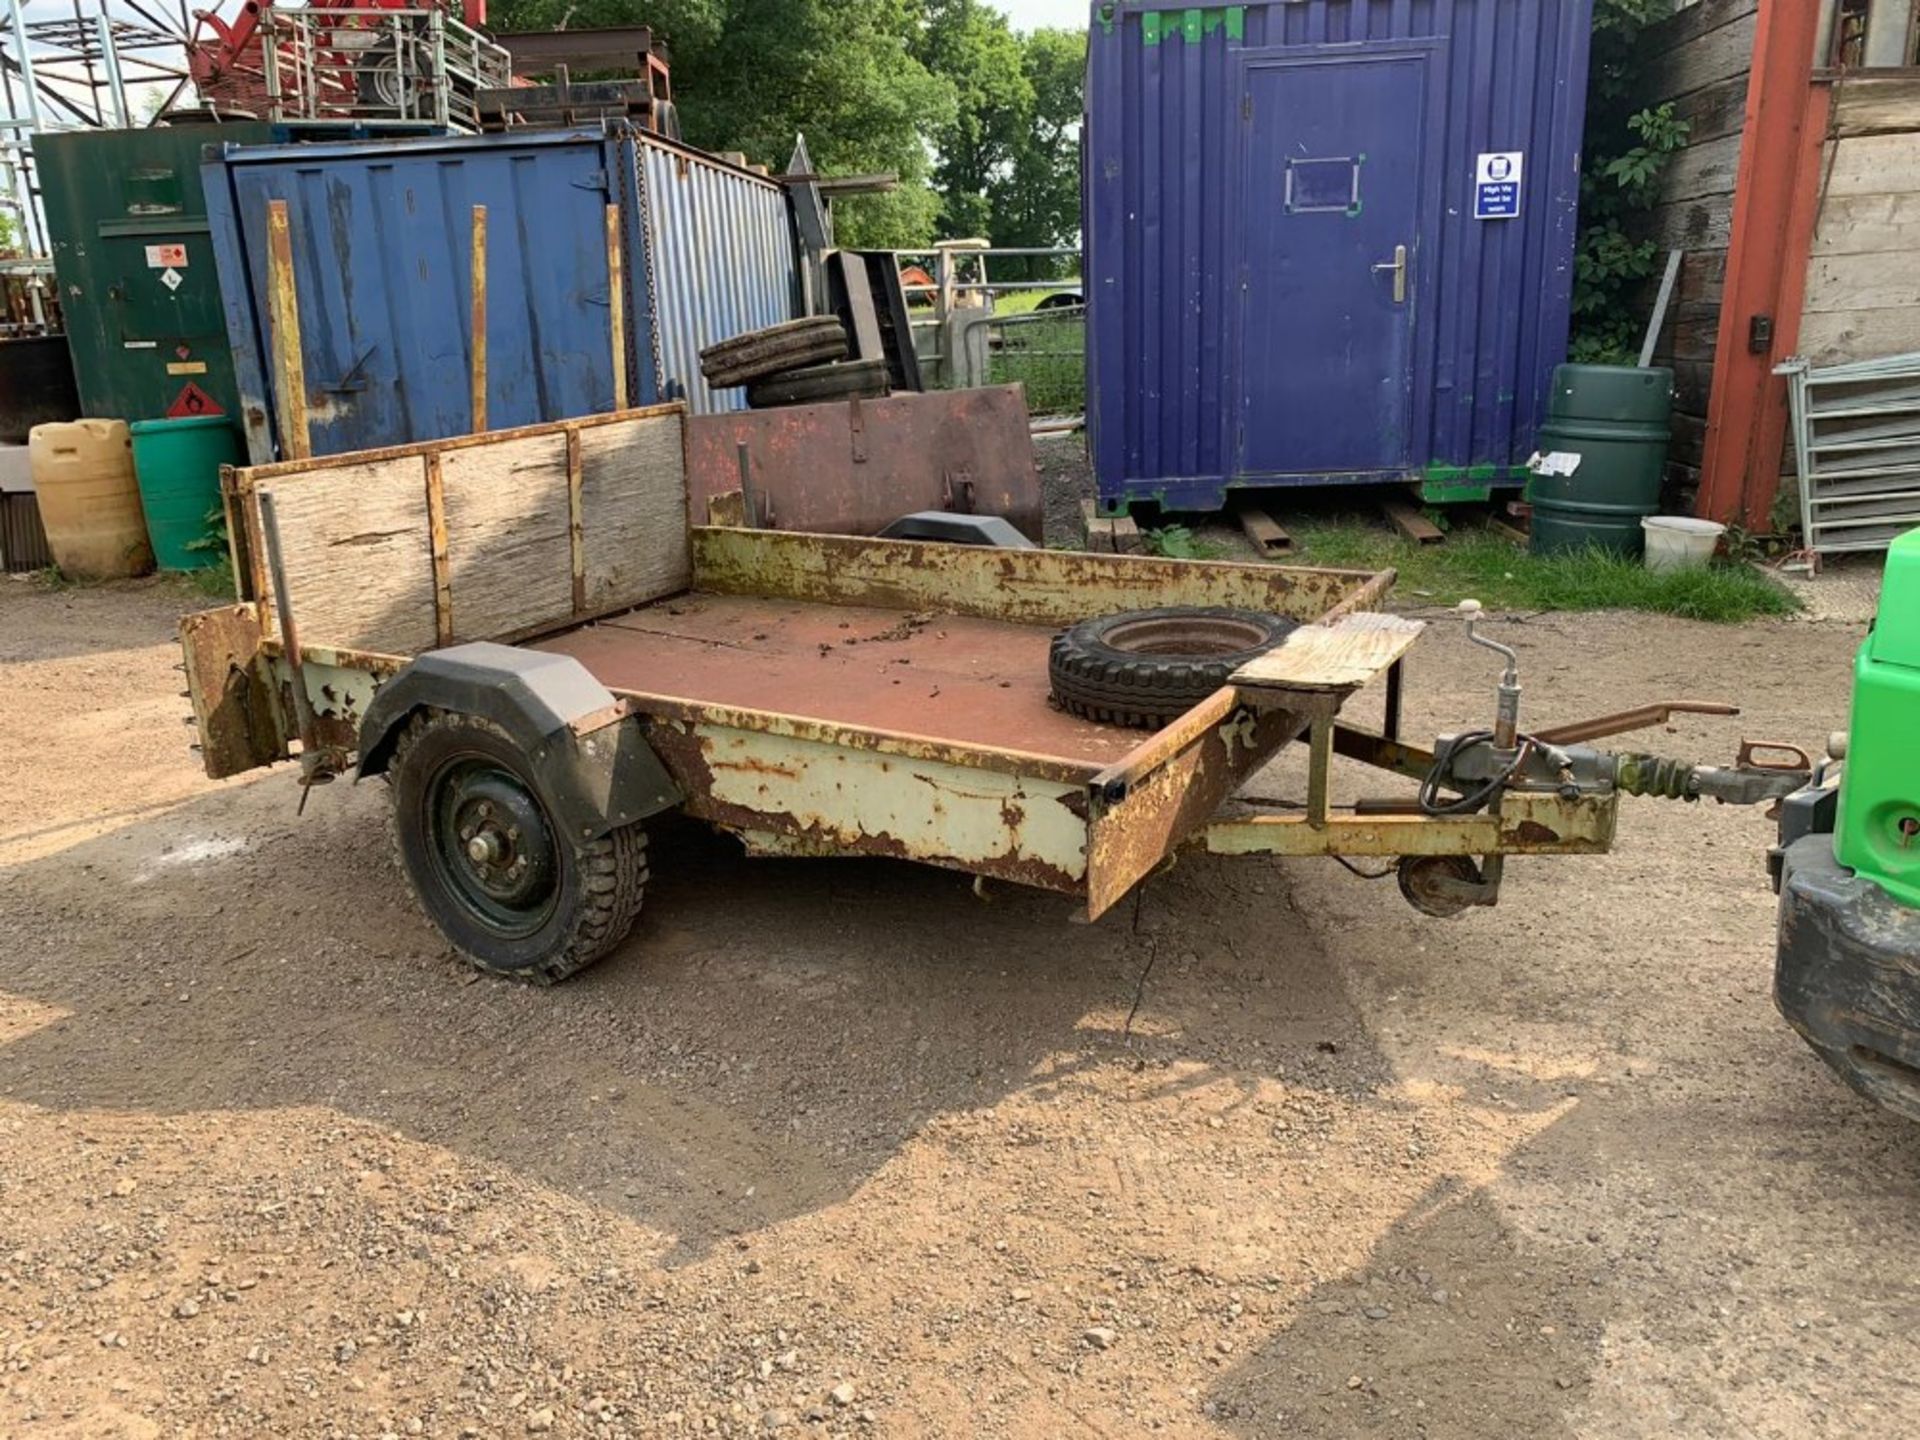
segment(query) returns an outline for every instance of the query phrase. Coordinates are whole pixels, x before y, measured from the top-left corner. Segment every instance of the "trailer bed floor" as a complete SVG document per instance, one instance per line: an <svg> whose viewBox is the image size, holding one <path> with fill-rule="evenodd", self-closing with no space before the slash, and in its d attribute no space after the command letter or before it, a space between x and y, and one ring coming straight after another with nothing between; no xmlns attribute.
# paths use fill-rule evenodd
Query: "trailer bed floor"
<svg viewBox="0 0 1920 1440"><path fill-rule="evenodd" d="M753 597L683 594L537 643L535 648L572 655L609 689L753 709L963 744L1026 752L1098 769L1124 756L1146 738L1146 732L1091 723L1057 710L1048 702L1047 660L1052 629L970 617Z"/></svg>

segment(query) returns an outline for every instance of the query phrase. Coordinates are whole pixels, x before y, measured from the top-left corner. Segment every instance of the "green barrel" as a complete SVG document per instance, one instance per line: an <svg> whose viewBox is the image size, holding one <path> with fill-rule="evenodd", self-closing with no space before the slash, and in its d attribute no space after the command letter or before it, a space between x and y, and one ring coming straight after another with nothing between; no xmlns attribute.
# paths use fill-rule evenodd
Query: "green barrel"
<svg viewBox="0 0 1920 1440"><path fill-rule="evenodd" d="M1543 455L1570 454L1581 458L1572 475L1534 474L1526 492L1532 506L1531 551L1539 555L1591 547L1623 555L1643 553L1642 517L1658 513L1670 432L1674 373L1666 368L1568 364L1557 368L1548 420L1540 431L1538 449Z"/></svg>
<svg viewBox="0 0 1920 1440"><path fill-rule="evenodd" d="M191 548L216 533L216 523L209 519L221 505L220 466L240 463L239 437L231 422L221 415L136 421L129 427L138 488L150 538L159 569L181 571L217 565L225 556L221 548Z"/></svg>

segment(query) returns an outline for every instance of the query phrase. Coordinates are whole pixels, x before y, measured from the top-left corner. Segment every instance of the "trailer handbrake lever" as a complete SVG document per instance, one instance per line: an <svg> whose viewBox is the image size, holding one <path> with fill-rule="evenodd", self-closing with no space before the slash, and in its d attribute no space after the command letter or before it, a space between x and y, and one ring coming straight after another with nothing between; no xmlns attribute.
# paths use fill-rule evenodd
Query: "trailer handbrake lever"
<svg viewBox="0 0 1920 1440"><path fill-rule="evenodd" d="M1508 752L1515 750L1519 737L1518 722L1522 689L1519 678L1517 653L1513 648L1477 633L1477 624L1485 610L1477 599L1467 598L1458 603L1457 613L1464 619L1468 641L1504 657L1505 667L1497 688L1496 718L1493 733L1493 745L1496 750Z"/></svg>

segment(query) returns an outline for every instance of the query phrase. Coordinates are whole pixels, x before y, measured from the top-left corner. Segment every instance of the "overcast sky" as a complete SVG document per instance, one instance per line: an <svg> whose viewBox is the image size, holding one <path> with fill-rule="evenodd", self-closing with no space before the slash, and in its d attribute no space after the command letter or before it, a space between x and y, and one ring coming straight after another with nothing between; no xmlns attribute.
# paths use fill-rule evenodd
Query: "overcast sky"
<svg viewBox="0 0 1920 1440"><path fill-rule="evenodd" d="M1092 0L988 0L1008 15L1016 29L1025 31L1046 27L1072 29L1084 29L1088 23Z"/></svg>

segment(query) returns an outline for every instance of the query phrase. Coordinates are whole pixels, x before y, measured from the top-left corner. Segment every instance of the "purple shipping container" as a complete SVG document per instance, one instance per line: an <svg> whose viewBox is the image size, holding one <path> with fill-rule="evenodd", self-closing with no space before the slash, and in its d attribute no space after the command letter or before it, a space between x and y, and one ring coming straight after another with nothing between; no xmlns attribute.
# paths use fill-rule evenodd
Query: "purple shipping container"
<svg viewBox="0 0 1920 1440"><path fill-rule="evenodd" d="M1092 8L1084 163L1090 439L1103 504L1154 501L1169 509L1218 510L1231 487L1417 482L1430 500L1484 498L1493 486L1522 484L1555 366L1564 359L1570 311L1592 0L1291 0L1203 9L1162 7L1148 0L1102 0Z"/></svg>

